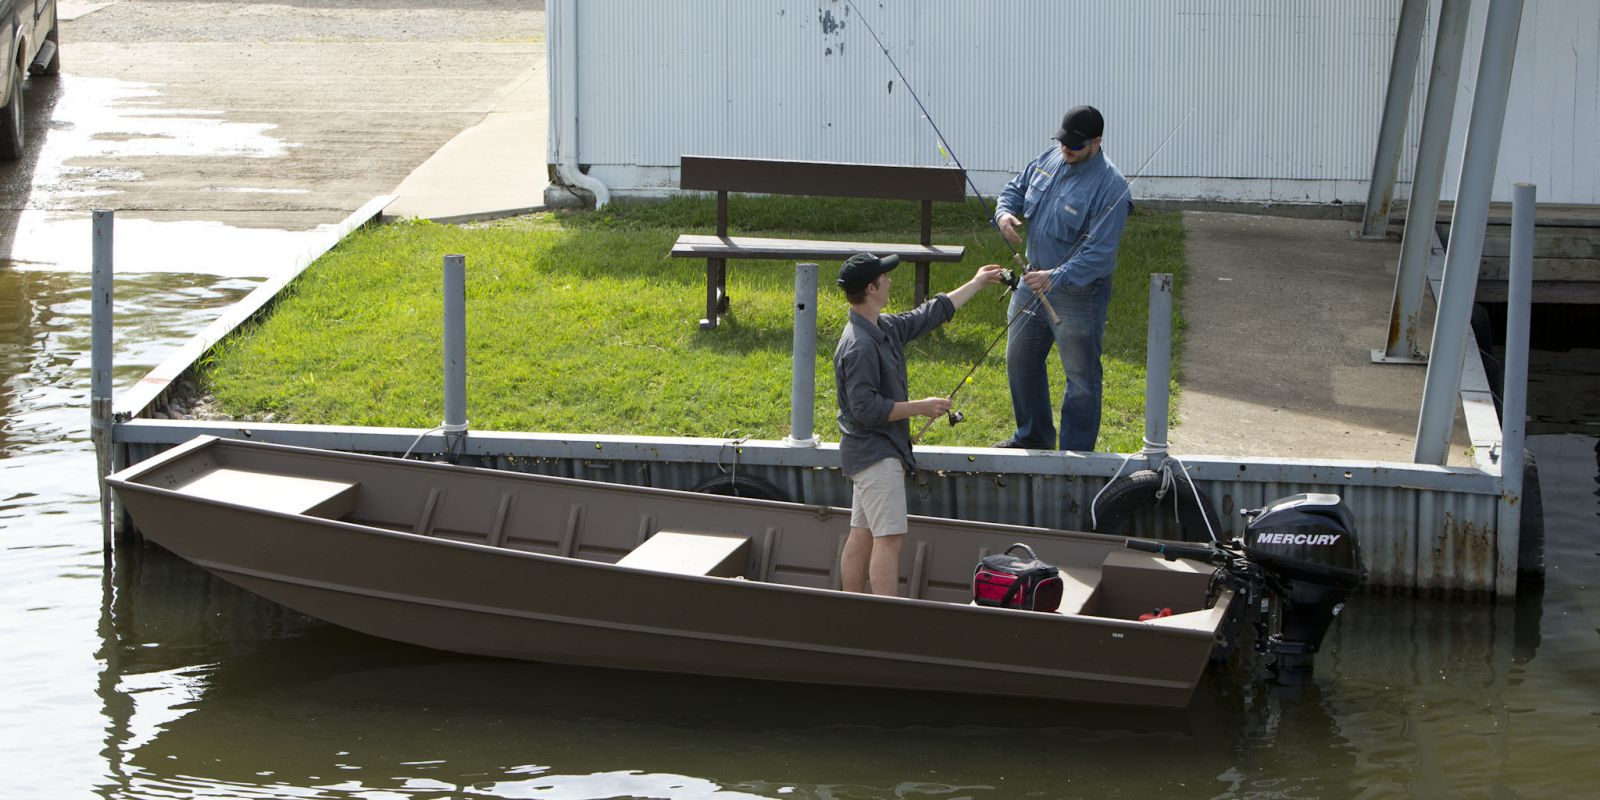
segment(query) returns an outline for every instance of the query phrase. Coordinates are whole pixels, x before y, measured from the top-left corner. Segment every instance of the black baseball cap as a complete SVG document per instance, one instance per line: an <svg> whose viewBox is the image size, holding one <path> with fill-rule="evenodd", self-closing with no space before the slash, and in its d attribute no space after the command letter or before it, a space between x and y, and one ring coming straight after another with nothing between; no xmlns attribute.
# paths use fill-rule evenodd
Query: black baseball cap
<svg viewBox="0 0 1600 800"><path fill-rule="evenodd" d="M1103 135L1104 122L1101 113L1092 106L1082 105L1070 109L1063 117L1060 128L1052 137L1073 150L1081 149L1087 141Z"/></svg>
<svg viewBox="0 0 1600 800"><path fill-rule="evenodd" d="M879 276L894 269L900 261L899 256L893 254L881 257L868 253L863 253L853 256L844 262L840 269L837 284L848 294L855 294L862 291Z"/></svg>

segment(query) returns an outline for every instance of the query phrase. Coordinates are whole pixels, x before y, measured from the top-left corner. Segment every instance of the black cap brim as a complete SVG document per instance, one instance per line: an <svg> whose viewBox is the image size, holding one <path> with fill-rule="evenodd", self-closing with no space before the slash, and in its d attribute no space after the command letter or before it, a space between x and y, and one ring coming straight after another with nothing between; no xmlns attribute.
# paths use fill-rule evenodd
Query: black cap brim
<svg viewBox="0 0 1600 800"><path fill-rule="evenodd" d="M1065 145L1069 148L1075 150L1081 149L1091 137L1079 134L1075 134L1064 129L1057 131L1053 138Z"/></svg>

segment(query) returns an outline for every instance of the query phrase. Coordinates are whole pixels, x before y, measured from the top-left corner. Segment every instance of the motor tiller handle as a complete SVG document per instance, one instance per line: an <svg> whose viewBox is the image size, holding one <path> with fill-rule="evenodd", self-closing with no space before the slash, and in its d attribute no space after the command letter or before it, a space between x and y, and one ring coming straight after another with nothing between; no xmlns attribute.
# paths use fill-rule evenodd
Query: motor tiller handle
<svg viewBox="0 0 1600 800"><path fill-rule="evenodd" d="M1126 540L1126 548L1160 554L1169 561L1181 558L1203 561L1210 563L1216 560L1217 552L1209 546L1199 546L1160 541L1130 538Z"/></svg>

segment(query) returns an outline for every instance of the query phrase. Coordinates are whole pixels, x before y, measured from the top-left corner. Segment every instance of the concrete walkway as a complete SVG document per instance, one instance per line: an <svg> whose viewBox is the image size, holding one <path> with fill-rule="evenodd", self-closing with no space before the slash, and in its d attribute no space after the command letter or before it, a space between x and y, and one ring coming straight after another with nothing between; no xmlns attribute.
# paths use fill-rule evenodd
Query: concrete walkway
<svg viewBox="0 0 1600 800"><path fill-rule="evenodd" d="M548 182L546 144L548 109L548 85L545 62L541 59L505 87L504 95L479 122L458 134L405 178L392 193L398 197L383 214L387 218L422 218L442 222L462 222L511 216L544 209L543 195Z"/></svg>
<svg viewBox="0 0 1600 800"><path fill-rule="evenodd" d="M1182 395L1177 408L1180 422L1168 436L1174 454L1411 461L1426 367L1372 364L1369 351L1384 344L1399 249L1398 241L1367 242L1350 239L1353 223L1205 212L1185 212L1188 282L1180 291L1187 326L1182 354ZM1467 435L1458 413L1449 464L1468 467ZM1434 311L1429 299L1423 308L1424 350L1431 335Z"/></svg>

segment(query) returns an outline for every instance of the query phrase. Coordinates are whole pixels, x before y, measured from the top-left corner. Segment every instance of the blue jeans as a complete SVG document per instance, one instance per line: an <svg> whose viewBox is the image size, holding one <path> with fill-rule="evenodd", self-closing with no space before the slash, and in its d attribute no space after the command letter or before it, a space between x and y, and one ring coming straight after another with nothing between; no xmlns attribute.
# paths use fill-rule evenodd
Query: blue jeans
<svg viewBox="0 0 1600 800"><path fill-rule="evenodd" d="M1057 442L1046 360L1052 347L1056 345L1066 380L1060 406L1061 422L1059 444L1061 450L1092 451L1096 445L1101 419L1102 387L1101 353L1112 283L1110 275L1083 286L1069 286L1058 282L1047 294L1062 323L1052 326L1045 311L1037 304L1009 329L1006 352L1007 370L1017 428L1014 437L1018 444L1046 450ZM1008 322L1014 319L1033 298L1031 291L1014 292L1008 310Z"/></svg>

